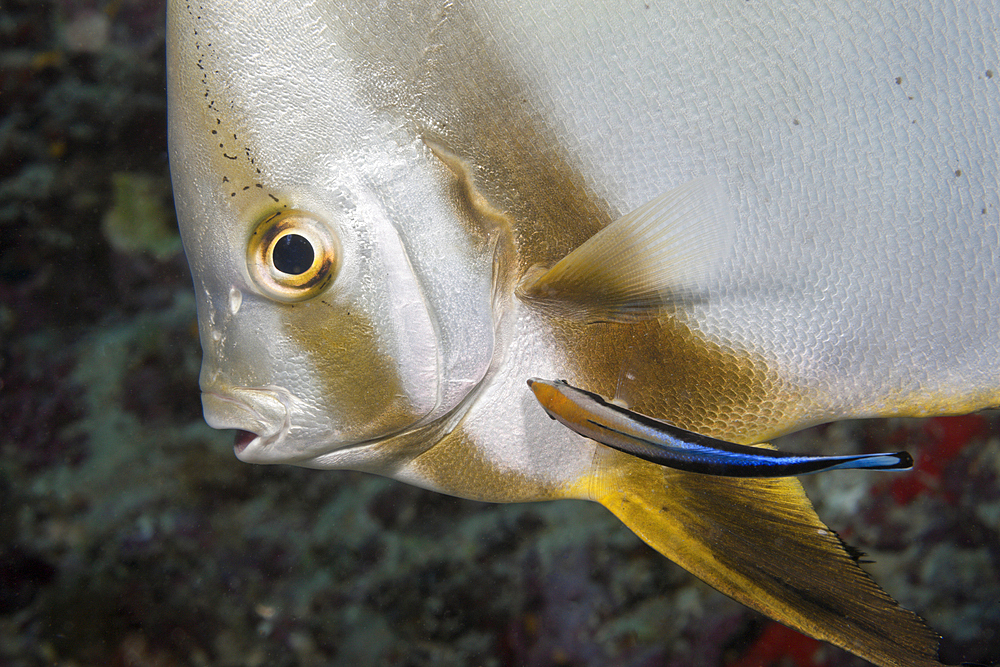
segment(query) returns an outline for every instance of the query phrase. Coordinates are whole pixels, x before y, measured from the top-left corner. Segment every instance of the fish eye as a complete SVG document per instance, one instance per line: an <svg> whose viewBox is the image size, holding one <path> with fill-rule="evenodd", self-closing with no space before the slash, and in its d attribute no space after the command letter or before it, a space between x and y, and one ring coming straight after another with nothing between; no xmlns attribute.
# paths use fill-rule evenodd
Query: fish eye
<svg viewBox="0 0 1000 667"><path fill-rule="evenodd" d="M299 210L288 210L271 215L258 224L251 235L247 250L247 266L253 282L267 296L280 302L296 302L311 298L325 290L335 277L339 267L340 249L337 239L327 223L314 214Z"/></svg>
<svg viewBox="0 0 1000 667"><path fill-rule="evenodd" d="M279 271L291 275L300 275L306 272L313 263L315 256L315 252L309 240L303 236L294 233L290 233L281 237L274 243L272 255L274 266Z"/></svg>

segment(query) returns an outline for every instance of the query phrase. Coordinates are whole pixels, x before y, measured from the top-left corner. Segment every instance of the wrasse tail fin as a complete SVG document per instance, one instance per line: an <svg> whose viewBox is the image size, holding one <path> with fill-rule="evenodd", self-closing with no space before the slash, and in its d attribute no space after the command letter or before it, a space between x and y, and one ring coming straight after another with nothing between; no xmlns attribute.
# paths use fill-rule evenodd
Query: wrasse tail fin
<svg viewBox="0 0 1000 667"><path fill-rule="evenodd" d="M915 614L901 607L864 572L835 533L821 522L795 478L754 479L688 474L652 464L610 449L601 449L590 484L589 496L602 503L648 544L723 593L760 612L816 638L839 646L882 667L927 667L941 664L937 657L938 636Z"/></svg>
<svg viewBox="0 0 1000 667"><path fill-rule="evenodd" d="M667 305L702 297L729 253L734 234L735 217L726 195L718 181L710 177L700 177L662 195L610 224L551 267L533 267L522 279L516 293L524 300L571 317L591 321L636 321L659 316Z"/></svg>

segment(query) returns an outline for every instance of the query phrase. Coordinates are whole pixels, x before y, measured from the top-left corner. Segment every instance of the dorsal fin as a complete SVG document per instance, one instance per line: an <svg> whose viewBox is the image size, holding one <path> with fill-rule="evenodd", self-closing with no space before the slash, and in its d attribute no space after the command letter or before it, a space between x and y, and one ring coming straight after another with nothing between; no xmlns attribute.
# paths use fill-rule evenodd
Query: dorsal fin
<svg viewBox="0 0 1000 667"><path fill-rule="evenodd" d="M550 268L537 266L529 270L522 279L517 291L520 298L570 317L592 321L633 321L659 316L665 307L685 301L703 298L720 266L729 254L734 233L734 214L718 181L710 177L700 177L665 193L607 226Z"/></svg>

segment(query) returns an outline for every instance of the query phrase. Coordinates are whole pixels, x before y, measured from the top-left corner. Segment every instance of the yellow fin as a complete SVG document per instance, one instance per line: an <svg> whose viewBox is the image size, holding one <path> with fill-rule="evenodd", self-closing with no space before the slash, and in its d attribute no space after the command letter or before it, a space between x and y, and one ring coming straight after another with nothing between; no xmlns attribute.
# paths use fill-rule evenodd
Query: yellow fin
<svg viewBox="0 0 1000 667"><path fill-rule="evenodd" d="M665 193L607 226L550 268L533 266L521 280L517 293L523 299L574 318L592 321L632 321L658 316L668 305L703 297L719 267L729 254L734 232L734 215L720 184L712 177L700 177Z"/></svg>
<svg viewBox="0 0 1000 667"><path fill-rule="evenodd" d="M819 520L800 484L792 478L756 479L714 477L671 470L605 448L596 462L598 471L590 480L589 496L606 506L648 544L726 595L804 633L834 644L883 667L928 667L941 664L937 657L938 636L915 614L903 608L870 578L845 548L837 535Z"/></svg>

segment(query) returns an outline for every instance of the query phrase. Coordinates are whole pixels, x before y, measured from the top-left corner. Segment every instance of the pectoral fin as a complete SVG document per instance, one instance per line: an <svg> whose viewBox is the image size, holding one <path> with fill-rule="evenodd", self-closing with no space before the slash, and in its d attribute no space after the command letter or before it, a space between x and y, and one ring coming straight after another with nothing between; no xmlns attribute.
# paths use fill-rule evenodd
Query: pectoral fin
<svg viewBox="0 0 1000 667"><path fill-rule="evenodd" d="M521 280L517 293L524 300L574 318L595 321L633 321L658 316L667 306L687 300L702 298L730 249L734 232L734 214L720 185L714 178L701 177L667 192L609 225L550 268L534 267Z"/></svg>
<svg viewBox="0 0 1000 667"><path fill-rule="evenodd" d="M647 543L718 590L748 606L809 635L844 648L882 667L927 667L941 664L937 657L938 636L913 613L902 608L863 571L834 532L821 522L795 478L751 479L690 474L652 464L610 449L601 449L588 490L590 497L601 502Z"/></svg>

